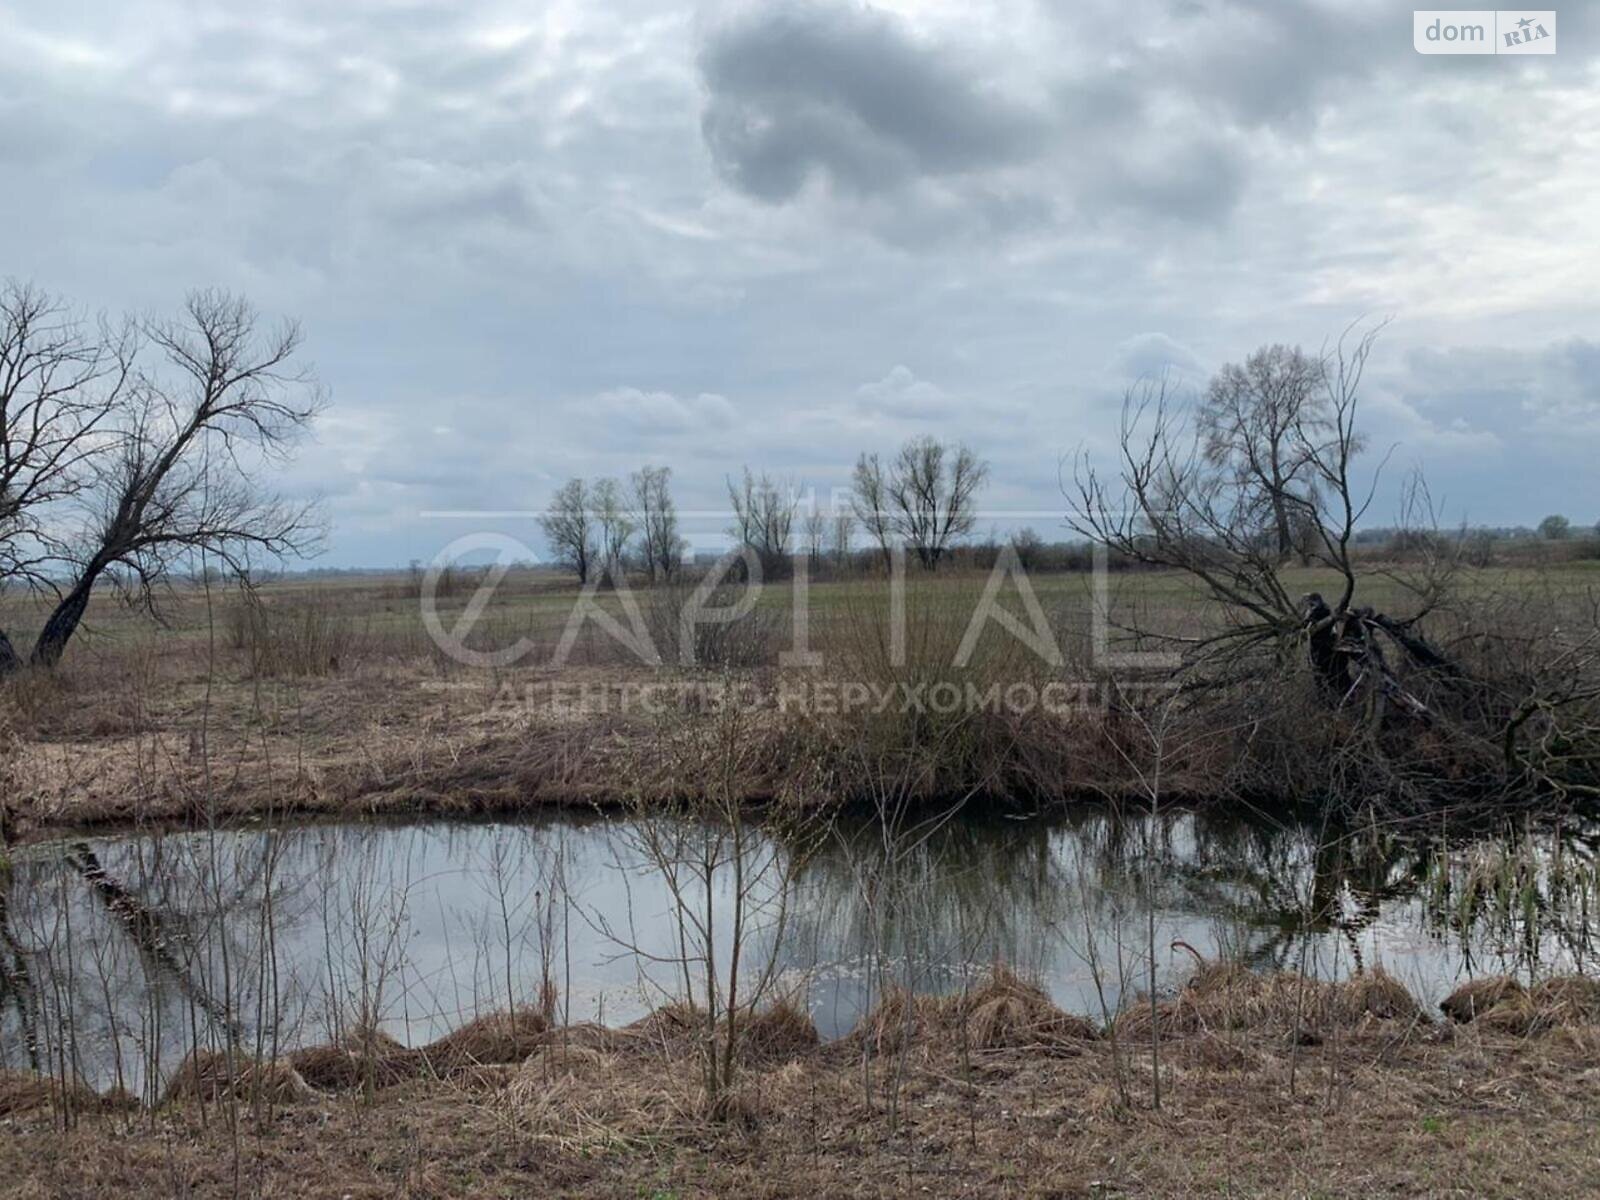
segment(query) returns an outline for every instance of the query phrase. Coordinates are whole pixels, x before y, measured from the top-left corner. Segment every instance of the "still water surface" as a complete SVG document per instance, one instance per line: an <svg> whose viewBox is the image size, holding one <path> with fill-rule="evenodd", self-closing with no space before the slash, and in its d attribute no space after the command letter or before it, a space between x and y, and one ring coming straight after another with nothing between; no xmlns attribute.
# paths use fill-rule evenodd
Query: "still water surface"
<svg viewBox="0 0 1600 1200"><path fill-rule="evenodd" d="M512 823L324 824L67 841L19 849L0 881L0 1066L25 1066L38 1055L97 1084L145 1088L225 1026L269 1049L328 1040L367 1012L408 1045L429 1041L478 1013L535 1000L546 978L556 987L566 1019L626 1023L682 990L679 905L641 823L565 816ZM1176 812L1157 819L1092 811L1056 818L953 820L898 856L891 889L882 832L873 825L839 826L797 844L761 839L790 882L771 871L752 896L746 969L775 964L780 986L805 1000L825 1037L849 1031L885 977L943 991L998 960L1039 978L1063 1007L1095 1016L1143 979L1151 941L1162 986L1173 987L1194 962L1174 941L1264 967L1298 967L1328 978L1380 963L1431 1003L1467 974L1595 969L1597 827L1586 825L1490 840L1422 843L1368 832L1335 839L1312 827ZM732 883L718 871L709 912L717 960L727 964ZM678 892L703 917L704 894Z"/></svg>

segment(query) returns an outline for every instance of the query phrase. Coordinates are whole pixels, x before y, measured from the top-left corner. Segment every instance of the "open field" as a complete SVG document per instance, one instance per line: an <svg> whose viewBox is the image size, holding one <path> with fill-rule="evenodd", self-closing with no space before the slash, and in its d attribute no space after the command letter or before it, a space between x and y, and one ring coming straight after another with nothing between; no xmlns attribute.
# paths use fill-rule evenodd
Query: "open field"
<svg viewBox="0 0 1600 1200"><path fill-rule="evenodd" d="M164 597L158 620L106 597L97 597L81 635L56 673L27 673L0 688L11 826L22 835L48 827L284 812L470 811L562 803L618 802L628 797L660 732L661 714L637 702L652 687L692 697L697 684L738 684L764 706L745 733L784 744L746 784L751 799L771 799L804 772L795 755L824 742L815 720L795 734L773 709L772 697L819 680L939 681L1072 685L1093 703L1107 693L1091 639L1091 576L1075 574L1036 575L1032 584L1063 656L1059 666L1044 665L992 619L983 626L969 668L950 676L948 666L975 610L986 576L970 572L911 580L911 666L894 670L882 663L889 616L882 579L815 580L808 594L808 644L823 655L820 669L779 668L780 654L794 644L791 587L780 582L766 586L753 613L698 650L696 666L684 667L673 648L682 590L636 588L632 599L665 664L651 667L591 620L583 623L559 667L554 662L579 593L558 575L513 572L492 593L465 643L487 651L524 642L516 663L494 667L463 665L428 634L415 577L352 577L267 584L248 603L235 589L186 586ZM1468 570L1456 582L1461 607L1583 629L1600 594L1600 562L1580 561L1536 567ZM1060 743L1038 777L1000 779L997 767L964 767L938 786L998 792L1036 787L1060 795L1131 788L1126 751L1104 744L1102 723L1091 712L1023 722ZM1109 578L1113 625L1132 615L1147 626L1187 634L1220 628L1224 616L1180 575L1128 571ZM1210 747L1168 786L1200 796L1216 791L1226 755ZM0 601L0 618L23 639L42 611L23 596ZM441 626L453 628L476 588L459 580L437 603ZM1362 587L1366 603L1402 605L1401 585L1375 573ZM1324 572L1289 571L1290 589L1333 591L1338 581ZM1022 623L1028 617L1009 584L1000 601ZM599 603L621 621L627 617L615 594L601 593Z"/></svg>
<svg viewBox="0 0 1600 1200"><path fill-rule="evenodd" d="M737 1092L710 1115L695 1085L693 1015L669 1008L624 1029L548 1027L536 1014L488 1019L421 1051L373 1041L303 1051L268 1069L229 1068L219 1054L200 1059L153 1112L8 1074L0 1078L0 1171L16 1197L111 1194L403 1197L566 1195L633 1197L879 1195L1092 1196L1591 1196L1600 1144L1594 1084L1600 1073L1600 1011L1590 982L1584 1004L1541 1008L1513 996L1441 1021L1381 974L1334 988L1286 976L1264 978L1212 965L1159 1007L1160 1041L1152 1046L1147 1010L1130 1009L1109 1032L1056 1011L1026 984L1002 971L969 996L919 1000L909 1020L892 1002L856 1036L820 1044L805 1018L777 1011L752 1019Z"/></svg>

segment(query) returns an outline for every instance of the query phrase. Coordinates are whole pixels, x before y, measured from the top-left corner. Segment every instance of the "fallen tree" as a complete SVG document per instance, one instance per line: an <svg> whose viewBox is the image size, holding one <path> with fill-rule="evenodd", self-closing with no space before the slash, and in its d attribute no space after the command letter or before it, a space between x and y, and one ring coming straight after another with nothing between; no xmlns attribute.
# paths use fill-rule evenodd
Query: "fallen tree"
<svg viewBox="0 0 1600 1200"><path fill-rule="evenodd" d="M1465 601L1457 591L1462 542L1438 533L1434 505L1419 474L1403 490L1404 523L1421 552L1404 565L1356 558L1355 531L1373 503L1384 462L1358 475L1363 445L1357 422L1362 377L1380 329L1347 332L1329 352L1314 359L1278 346L1253 355L1246 368L1228 367L1192 412L1163 380L1139 386L1125 396L1116 471L1108 477L1080 454L1069 487L1071 527L1126 560L1185 573L1215 602L1218 622L1201 632L1163 630L1147 618L1111 622L1132 646L1176 651L1175 681L1189 717L1231 730L1245 747L1271 727L1318 749L1302 780L1283 770L1285 788L1338 773L1329 790L1366 802L1377 790L1425 807L1472 793L1600 796L1600 630L1592 597L1576 621L1540 623L1531 605L1497 623L1485 597ZM1328 594L1294 587L1290 572L1309 568L1332 580ZM1252 786L1271 786L1272 776L1257 773Z"/></svg>

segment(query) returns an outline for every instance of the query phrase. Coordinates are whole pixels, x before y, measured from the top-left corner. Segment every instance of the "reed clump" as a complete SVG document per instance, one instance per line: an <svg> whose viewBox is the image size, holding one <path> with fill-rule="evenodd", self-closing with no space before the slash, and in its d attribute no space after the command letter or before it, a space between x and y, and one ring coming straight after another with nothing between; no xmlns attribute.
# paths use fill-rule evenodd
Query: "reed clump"
<svg viewBox="0 0 1600 1200"><path fill-rule="evenodd" d="M541 1046L551 1025L543 1013L533 1008L519 1007L491 1013L468 1022L418 1052L432 1069L442 1073L468 1066L516 1064L521 1062Z"/></svg>
<svg viewBox="0 0 1600 1200"><path fill-rule="evenodd" d="M1455 989L1438 1005L1447 1017L1458 1023L1467 1023L1501 1004L1520 999L1524 990L1518 981L1508 975L1497 975L1467 981Z"/></svg>
<svg viewBox="0 0 1600 1200"><path fill-rule="evenodd" d="M187 1100L211 1103L227 1098L244 1101L259 1099L270 1103L289 1104L313 1099L316 1093L290 1062L258 1060L211 1050L196 1050L186 1057L168 1082L163 1095L164 1103L171 1104Z"/></svg>
<svg viewBox="0 0 1600 1200"><path fill-rule="evenodd" d="M1373 1021L1426 1021L1422 1007L1402 984L1379 966L1339 982L1318 980L1293 971L1258 973L1239 963L1220 961L1201 964L1177 995L1151 1004L1148 995L1142 995L1117 1018L1117 1032L1124 1038L1147 1038L1154 1024L1163 1035L1224 1031L1270 1031L1298 1038L1314 1037L1328 1029L1357 1027Z"/></svg>
<svg viewBox="0 0 1600 1200"><path fill-rule="evenodd" d="M962 1044L977 1050L1040 1048L1057 1050L1100 1037L1099 1029L1086 1019L1059 1009L1040 986L997 963L978 986L965 994L910 996L903 988L889 988L851 1036L873 1053L891 1053L904 1048L908 1041L935 1040L948 1045Z"/></svg>
<svg viewBox="0 0 1600 1200"><path fill-rule="evenodd" d="M982 984L958 1003L963 1011L968 1042L974 1049L998 1049L1059 1045L1098 1038L1100 1032L1086 1020L1058 1008L1039 985L1018 975L1007 967L997 965Z"/></svg>
<svg viewBox="0 0 1600 1200"><path fill-rule="evenodd" d="M104 1113L138 1109L138 1100L126 1093L115 1090L102 1094L79 1081L64 1081L56 1077L23 1070L0 1069L0 1119L65 1111L84 1113Z"/></svg>
<svg viewBox="0 0 1600 1200"><path fill-rule="evenodd" d="M1557 1029L1567 1029L1600 1023L1600 980L1576 975L1550 976L1526 988L1506 975L1464 984L1442 1002L1440 1007L1454 1020L1521 1036L1534 1035Z"/></svg>
<svg viewBox="0 0 1600 1200"><path fill-rule="evenodd" d="M745 1019L739 1034L741 1052L748 1061L779 1061L795 1057L818 1046L821 1040L815 1024L806 1010L793 997L784 996Z"/></svg>

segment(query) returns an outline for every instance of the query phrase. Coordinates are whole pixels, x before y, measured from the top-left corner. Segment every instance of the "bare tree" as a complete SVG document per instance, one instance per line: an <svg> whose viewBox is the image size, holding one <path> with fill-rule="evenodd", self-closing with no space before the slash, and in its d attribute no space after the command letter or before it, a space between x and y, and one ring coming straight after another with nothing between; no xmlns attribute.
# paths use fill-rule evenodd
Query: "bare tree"
<svg viewBox="0 0 1600 1200"><path fill-rule="evenodd" d="M1044 545L1042 538L1032 527L1024 527L1011 534L1009 542L1017 557L1018 563L1025 571L1031 571L1039 565L1043 557Z"/></svg>
<svg viewBox="0 0 1600 1200"><path fill-rule="evenodd" d="M1560 514L1552 514L1542 519L1538 527L1538 532L1541 537L1548 540L1564 540L1570 535L1571 523L1568 518Z"/></svg>
<svg viewBox="0 0 1600 1200"><path fill-rule="evenodd" d="M631 517L642 538L642 557L652 580L669 580L676 574L682 552L682 543L678 533L676 508L669 491L671 474L670 468L645 466L631 476Z"/></svg>
<svg viewBox="0 0 1600 1200"><path fill-rule="evenodd" d="M621 489L616 480L604 477L593 485L592 494L595 521L598 527L600 549L608 568L615 570L621 568L628 543L637 529L624 504Z"/></svg>
<svg viewBox="0 0 1600 1200"><path fill-rule="evenodd" d="M851 511L843 509L834 511L831 532L831 552L838 570L843 571L850 566L854 528L854 517Z"/></svg>
<svg viewBox="0 0 1600 1200"><path fill-rule="evenodd" d="M1354 465L1362 444L1357 428L1361 379L1380 328L1347 332L1313 372L1323 388L1317 419L1294 422L1284 446L1285 460L1298 462L1301 485L1265 496L1262 478L1215 454L1204 422L1188 422L1162 383L1131 391L1125 402L1117 473L1109 482L1081 457L1074 475L1072 528L1130 561L1182 571L1200 583L1218 605L1219 621L1203 632L1165 632L1137 619L1123 628L1139 643L1165 645L1179 653L1181 686L1202 710L1207 702L1230 703L1241 728L1256 729L1283 694L1269 687L1301 662L1308 665L1324 708L1344 715L1333 725L1358 753L1337 769L1355 770L1356 794L1371 798L1375 779L1426 802L1470 776L1496 797L1517 786L1572 792L1593 790L1574 745L1594 742L1584 708L1600 696L1593 672L1600 655L1600 631L1574 639L1554 629L1541 642L1543 659L1527 669L1505 667L1509 650L1535 641L1469 629L1446 650L1425 635L1423 621L1451 601L1451 585L1460 562L1460 541L1433 536L1414 538L1419 558L1403 567L1364 563L1352 552L1355 530L1371 504L1383 464L1359 479ZM1274 498L1286 505L1291 527L1304 523L1311 560L1337 580L1333 593L1292 594L1277 539ZM1433 505L1419 477L1403 489L1402 524L1438 526ZM1434 776L1405 764L1446 745L1456 758ZM1474 642L1502 646L1470 670L1453 656L1457 646ZM1379 594L1406 608L1381 612L1370 601ZM1523 718L1539 721L1540 734L1528 734Z"/></svg>
<svg viewBox="0 0 1600 1200"><path fill-rule="evenodd" d="M1280 557L1288 557L1295 547L1296 519L1314 499L1310 494L1319 480L1313 457L1315 449L1331 431L1322 360L1305 355L1299 348L1272 345L1253 352L1242 365L1227 363L1212 380L1197 413L1197 427L1209 465L1231 473L1239 494L1260 507Z"/></svg>
<svg viewBox="0 0 1600 1200"><path fill-rule="evenodd" d="M100 426L109 424L128 374L127 346L108 346L109 337L94 337L60 300L30 285L8 281L0 295L0 583L49 588L49 566L64 549L54 538L46 514L89 485L88 459L97 447L91 437ZM21 661L8 636L0 629L0 674L17 668Z"/></svg>
<svg viewBox="0 0 1600 1200"><path fill-rule="evenodd" d="M1182 570L1197 578L1233 616L1227 629L1214 635L1178 640L1192 665L1231 660L1254 645L1296 642L1306 633L1310 612L1319 605L1328 610L1314 622L1313 657L1326 641L1339 642L1352 620L1359 573L1350 551L1355 528L1371 504L1377 473L1363 486L1353 475L1353 462L1362 445L1356 427L1360 380L1379 329L1342 342L1315 374L1323 386L1318 423L1293 423L1282 451L1308 486L1266 496L1260 476L1240 470L1234 456L1217 454L1212 422L1204 407L1195 423L1188 422L1163 383L1141 385L1124 402L1118 480L1110 485L1082 458L1074 479L1076 508L1066 520L1078 532L1135 561ZM1262 538L1263 529L1275 530L1274 503L1283 502L1291 522L1302 520L1311 528L1312 560L1335 571L1341 582L1338 598L1328 606L1320 595L1292 596L1281 574L1282 553L1276 537ZM1340 654L1320 663L1331 686L1342 681L1349 657ZM1421 587L1418 615L1391 623L1402 632L1437 600L1436 588Z"/></svg>
<svg viewBox="0 0 1600 1200"><path fill-rule="evenodd" d="M859 458L852 477L852 506L855 517L860 523L862 528L878 547L883 558L886 571L893 571L892 551L894 532L889 506L887 474L878 455L863 453Z"/></svg>
<svg viewBox="0 0 1600 1200"><path fill-rule="evenodd" d="M878 543L887 564L890 560L891 537L898 536L915 554L925 569L935 570L955 540L970 533L976 522L975 498L986 479L989 467L964 445L943 443L926 436L907 441L886 471L877 455L863 455L858 461L853 481L855 513Z"/></svg>
<svg viewBox="0 0 1600 1200"><path fill-rule="evenodd" d="M545 514L540 517L540 524L557 559L577 574L580 585L588 583L596 555L595 532L588 487L581 478L574 477L556 491Z"/></svg>
<svg viewBox="0 0 1600 1200"><path fill-rule="evenodd" d="M310 505L288 505L255 483L255 468L284 459L321 406L322 394L307 370L293 366L302 338L292 321L265 332L248 302L217 291L191 293L181 319L131 322L93 337L56 301L30 288L11 285L0 303L0 506L0 569L57 599L29 657L36 666L54 666L75 634L96 586L108 578L148 605L176 563L196 557L215 559L242 576L252 551L278 555L307 552L319 533ZM0 673L21 664L10 642L0 634Z"/></svg>
<svg viewBox="0 0 1600 1200"><path fill-rule="evenodd" d="M814 572L822 563L826 538L829 525L827 513L818 505L813 503L807 512L803 524L803 534L809 565Z"/></svg>
<svg viewBox="0 0 1600 1200"><path fill-rule="evenodd" d="M788 558L791 551L793 523L798 506L797 489L791 484L776 483L765 473L757 479L746 466L740 483L728 480L728 491L736 522L730 531L741 543L750 547L757 554L764 575L769 578L782 576L788 568Z"/></svg>

